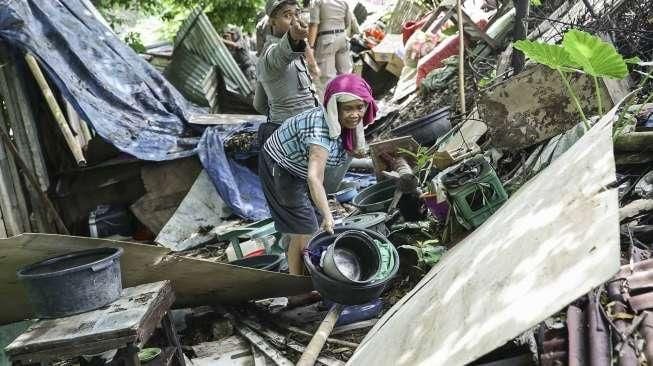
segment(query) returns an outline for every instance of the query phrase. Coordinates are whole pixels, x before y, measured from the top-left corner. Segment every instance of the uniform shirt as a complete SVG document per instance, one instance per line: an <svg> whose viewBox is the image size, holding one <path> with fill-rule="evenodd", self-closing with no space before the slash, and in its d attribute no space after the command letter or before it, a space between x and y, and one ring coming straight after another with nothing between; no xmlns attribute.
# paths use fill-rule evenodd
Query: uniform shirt
<svg viewBox="0 0 653 366"><path fill-rule="evenodd" d="M316 0L311 4L310 15L310 23L315 24L319 24L318 28L319 32L333 30L345 30L350 27L351 19L351 13L349 9L349 6L346 0Z"/></svg>
<svg viewBox="0 0 653 366"><path fill-rule="evenodd" d="M303 58L304 50L299 52L292 49L287 33L280 39L271 35L267 36L265 45L262 54L257 63L257 87L255 91L254 106L259 113L268 115L268 122L280 124L287 119L319 104L311 88L311 80Z"/></svg>
<svg viewBox="0 0 653 366"><path fill-rule="evenodd" d="M270 137L264 145L264 149L275 162L295 176L306 179L308 174L308 164L310 145L317 145L329 151L326 163L326 167L335 167L344 164L347 156L340 137L330 138L329 129L326 121L324 108L320 106L306 111L285 121Z"/></svg>

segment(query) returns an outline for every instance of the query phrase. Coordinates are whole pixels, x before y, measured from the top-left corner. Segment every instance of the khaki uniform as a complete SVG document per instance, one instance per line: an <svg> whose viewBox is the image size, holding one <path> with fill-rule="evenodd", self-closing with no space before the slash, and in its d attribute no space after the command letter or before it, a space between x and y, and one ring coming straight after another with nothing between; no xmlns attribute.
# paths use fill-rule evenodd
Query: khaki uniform
<svg viewBox="0 0 653 366"><path fill-rule="evenodd" d="M347 35L347 31L350 27L352 23L352 14L346 0L316 0L311 4L310 15L310 24L318 24L318 30L314 53L318 65L321 71L320 84L320 89L324 88L328 81L337 75L352 72L352 62L349 50L349 43Z"/></svg>

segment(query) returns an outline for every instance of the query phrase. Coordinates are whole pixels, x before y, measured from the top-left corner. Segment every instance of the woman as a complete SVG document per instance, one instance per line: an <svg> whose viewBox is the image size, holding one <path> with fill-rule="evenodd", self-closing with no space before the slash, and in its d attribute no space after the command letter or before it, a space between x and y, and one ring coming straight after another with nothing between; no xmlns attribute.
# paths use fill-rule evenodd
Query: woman
<svg viewBox="0 0 653 366"><path fill-rule="evenodd" d="M260 155L259 170L263 188L277 232L288 234L290 240L287 255L290 274L303 274L302 252L311 237L320 229L333 233L334 223L323 184L325 168L340 166L346 162L347 154L354 154L364 141L363 126L374 121L377 109L370 87L362 78L353 74L343 74L333 79L327 86L325 93L325 107L320 106L308 110L286 120L270 137L264 145ZM321 217L320 227L313 203L317 208L318 213Z"/></svg>

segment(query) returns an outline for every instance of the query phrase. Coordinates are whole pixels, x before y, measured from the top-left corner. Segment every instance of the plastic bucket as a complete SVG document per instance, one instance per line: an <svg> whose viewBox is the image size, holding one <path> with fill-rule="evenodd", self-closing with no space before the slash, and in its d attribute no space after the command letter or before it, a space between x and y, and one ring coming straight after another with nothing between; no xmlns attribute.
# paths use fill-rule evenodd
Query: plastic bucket
<svg viewBox="0 0 653 366"><path fill-rule="evenodd" d="M322 266L325 273L334 279L348 283L365 284L371 283L379 271L380 263L380 254L378 249L372 238L360 231L351 230L340 234L335 240L333 244L329 245L322 258Z"/></svg>
<svg viewBox="0 0 653 366"><path fill-rule="evenodd" d="M389 207L395 194L396 185L394 181L386 180L368 187L356 195L352 201L352 204L358 208L364 213L375 212L385 212Z"/></svg>
<svg viewBox="0 0 653 366"><path fill-rule="evenodd" d="M364 304L379 297L389 282L396 274L399 268L399 258L397 252L391 244L394 264L390 271L384 279L367 284L363 284L347 283L335 280L330 277L311 261L311 252L318 251L322 248L331 245L338 235L351 229L336 227L334 236L324 232L319 233L310 240L307 249L304 253L304 261L310 273L314 288L321 294L323 298L345 305L355 305ZM373 239L389 243L388 239L373 231L361 229L362 231Z"/></svg>
<svg viewBox="0 0 653 366"><path fill-rule="evenodd" d="M18 270L17 275L27 289L28 298L38 318L53 318L62 317L94 310L104 306L116 300L121 296L122 288L120 266L120 257L123 253L123 248L100 248L69 253L41 261Z"/></svg>
<svg viewBox="0 0 653 366"><path fill-rule="evenodd" d="M267 255L262 255L250 257L245 258L230 262L228 263L230 264L239 266L271 271L278 271L284 258L282 255L271 254Z"/></svg>

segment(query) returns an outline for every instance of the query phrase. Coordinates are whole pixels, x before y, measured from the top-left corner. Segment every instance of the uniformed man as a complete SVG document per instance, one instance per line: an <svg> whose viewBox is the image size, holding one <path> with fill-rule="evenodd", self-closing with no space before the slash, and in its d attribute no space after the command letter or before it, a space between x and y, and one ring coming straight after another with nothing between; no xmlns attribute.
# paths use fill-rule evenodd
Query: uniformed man
<svg viewBox="0 0 653 366"><path fill-rule="evenodd" d="M319 94L322 95L323 86L336 75L352 72L352 60L349 51L349 41L346 32L353 26L358 27L346 0L314 0L310 8L309 41L309 46L313 48L316 62L320 72L320 79L318 84Z"/></svg>
<svg viewBox="0 0 653 366"><path fill-rule="evenodd" d="M223 30L223 41L244 75L253 83L256 79L256 67L249 53L249 46L247 40L242 35L241 31L237 26L229 25Z"/></svg>
<svg viewBox="0 0 653 366"><path fill-rule="evenodd" d="M300 9L296 0L268 0L265 8L272 34L267 36L257 66L257 86L255 91L254 106L258 112L268 116L268 121L259 127L259 142L261 146L283 121L320 104L312 87L312 81L308 71L304 55L308 33L308 27L299 19Z"/></svg>

